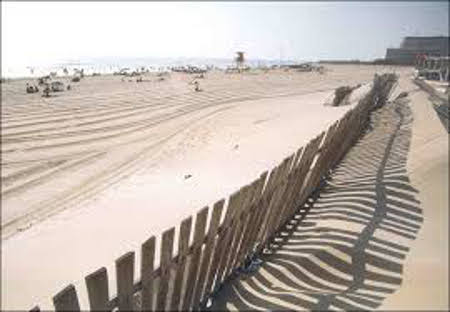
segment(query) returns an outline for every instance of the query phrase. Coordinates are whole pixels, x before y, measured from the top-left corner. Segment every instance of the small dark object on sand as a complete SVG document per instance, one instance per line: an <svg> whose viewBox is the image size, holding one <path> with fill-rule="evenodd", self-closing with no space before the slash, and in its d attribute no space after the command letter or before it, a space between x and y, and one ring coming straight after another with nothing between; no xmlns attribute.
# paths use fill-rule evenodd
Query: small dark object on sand
<svg viewBox="0 0 450 312"><path fill-rule="evenodd" d="M335 91L335 96L333 101L332 106L338 106L342 104L342 102L346 96L350 94L353 90L353 88L349 86L344 86L337 88Z"/></svg>
<svg viewBox="0 0 450 312"><path fill-rule="evenodd" d="M50 89L49 85L46 85L45 89L43 91L43 95L41 96L46 97L50 97Z"/></svg>
<svg viewBox="0 0 450 312"><path fill-rule="evenodd" d="M71 90L71 85L69 83L67 86L67 90Z"/></svg>
<svg viewBox="0 0 450 312"><path fill-rule="evenodd" d="M143 81L142 77L138 77L140 78L137 78L136 82L143 82Z"/></svg>
<svg viewBox="0 0 450 312"><path fill-rule="evenodd" d="M397 99L403 98L408 96L408 92L404 91L400 93L396 98Z"/></svg>
<svg viewBox="0 0 450 312"><path fill-rule="evenodd" d="M190 174L188 174L184 176L184 179L188 179L192 177L192 175Z"/></svg>
<svg viewBox="0 0 450 312"><path fill-rule="evenodd" d="M239 148L239 144L236 144L234 147L235 150Z"/></svg>
<svg viewBox="0 0 450 312"><path fill-rule="evenodd" d="M197 92L198 92L202 91L199 86L199 82L197 81L194 82L195 88L194 90Z"/></svg>
<svg viewBox="0 0 450 312"><path fill-rule="evenodd" d="M80 82L80 80L81 80L79 76L74 76L76 77L73 77L71 81L74 82Z"/></svg>
<svg viewBox="0 0 450 312"><path fill-rule="evenodd" d="M26 93L31 94L29 93L34 93L34 89L33 87L28 84L30 83L26 83Z"/></svg>

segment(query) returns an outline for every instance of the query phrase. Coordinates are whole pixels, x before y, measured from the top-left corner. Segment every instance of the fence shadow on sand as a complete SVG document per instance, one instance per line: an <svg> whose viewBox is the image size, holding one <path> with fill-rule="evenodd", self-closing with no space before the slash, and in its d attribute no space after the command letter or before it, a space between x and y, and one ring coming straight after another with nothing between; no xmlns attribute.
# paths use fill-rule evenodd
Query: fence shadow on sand
<svg viewBox="0 0 450 312"><path fill-rule="evenodd" d="M410 244L417 236L423 221L420 203L416 198L417 191L410 185L406 170L406 164L410 145L412 114L406 97L388 104L372 113L370 123L365 133L325 181L321 191L316 194L298 211L296 215L272 241L261 257L262 264L256 272L235 276L218 293L210 309L267 310L332 310L336 309L355 310L371 310L379 307L385 297L393 293L401 286L404 260L408 253Z"/></svg>

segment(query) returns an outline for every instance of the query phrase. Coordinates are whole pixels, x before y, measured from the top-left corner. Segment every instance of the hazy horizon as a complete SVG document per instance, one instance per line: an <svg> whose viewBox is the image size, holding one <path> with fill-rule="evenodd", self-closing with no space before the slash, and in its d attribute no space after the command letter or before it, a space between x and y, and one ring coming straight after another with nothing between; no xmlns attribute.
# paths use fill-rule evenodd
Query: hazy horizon
<svg viewBox="0 0 450 312"><path fill-rule="evenodd" d="M448 36L448 2L313 2L286 2L282 3L266 2L183 2L179 3L141 2L126 3L122 2L2 2L2 68L15 66L53 63L62 60L109 57L124 58L173 58L177 57L192 58L232 58L236 50L245 50L249 59L290 60L347 59L371 60L384 57L386 48L399 46L404 36Z"/></svg>

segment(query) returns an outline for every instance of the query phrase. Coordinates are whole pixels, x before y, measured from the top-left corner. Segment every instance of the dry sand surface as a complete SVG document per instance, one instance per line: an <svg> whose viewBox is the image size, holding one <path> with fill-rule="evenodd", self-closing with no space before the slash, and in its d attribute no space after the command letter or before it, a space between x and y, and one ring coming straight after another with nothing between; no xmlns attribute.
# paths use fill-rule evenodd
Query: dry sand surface
<svg viewBox="0 0 450 312"><path fill-rule="evenodd" d="M421 90L409 80L402 80L399 89L410 91L411 107L414 120L412 127L411 147L407 165L407 169L412 186L418 190L418 197L424 210L424 223L417 239L411 247L411 253L406 262L403 285L395 295L388 298L381 309L386 310L440 310L444 311L449 309L449 220L449 178L448 133L445 127L440 121L427 93Z"/></svg>
<svg viewBox="0 0 450 312"><path fill-rule="evenodd" d="M25 81L13 81L2 85L1 147L2 157L2 309L27 309L38 303L43 308L51 308L51 297L69 283L74 283L81 293L85 293L84 276L105 265L111 273L115 259L130 250L138 250L140 244L152 235L158 235L167 228L178 225L182 219L236 190L276 164L344 114L350 106L336 108L324 106L338 86L372 82L374 73L391 70L380 66L332 65L325 74L276 71L239 74L209 73L205 79L199 79L202 92L193 92L192 75L174 74L162 81L154 75L147 75L142 83L123 81L117 76L88 77L79 83L72 83L72 90L59 93L49 99L37 94L25 94ZM111 292L115 293L114 275L110 273ZM352 97L352 104L364 93L362 89ZM82 306L87 307L86 298L80 296ZM406 75L410 69L397 69Z"/></svg>
<svg viewBox="0 0 450 312"><path fill-rule="evenodd" d="M274 240L277 245L268 253L262 255L263 264L256 272L239 275L226 284L214 301L213 309L224 310L358 310L447 311L449 307L448 292L448 133L436 114L427 94L412 82L408 76L402 76L391 100L404 91L408 92L408 97L386 105L372 114L369 130L349 152L333 173L328 183L314 202L300 209L292 227Z"/></svg>

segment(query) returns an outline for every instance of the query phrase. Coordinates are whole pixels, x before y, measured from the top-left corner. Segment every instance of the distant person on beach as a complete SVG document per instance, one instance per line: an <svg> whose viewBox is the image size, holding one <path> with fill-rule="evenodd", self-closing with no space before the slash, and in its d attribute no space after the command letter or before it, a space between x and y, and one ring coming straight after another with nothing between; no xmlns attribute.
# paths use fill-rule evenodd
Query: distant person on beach
<svg viewBox="0 0 450 312"><path fill-rule="evenodd" d="M50 97L50 87L48 83L43 91L43 95L41 96L46 97Z"/></svg>
<svg viewBox="0 0 450 312"><path fill-rule="evenodd" d="M197 92L201 91L201 90L199 86L199 82L197 81L195 81L194 84L195 85L195 89L193 89Z"/></svg>

